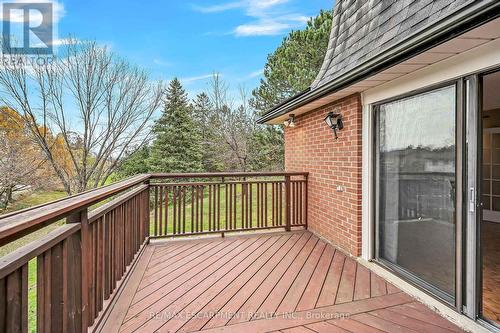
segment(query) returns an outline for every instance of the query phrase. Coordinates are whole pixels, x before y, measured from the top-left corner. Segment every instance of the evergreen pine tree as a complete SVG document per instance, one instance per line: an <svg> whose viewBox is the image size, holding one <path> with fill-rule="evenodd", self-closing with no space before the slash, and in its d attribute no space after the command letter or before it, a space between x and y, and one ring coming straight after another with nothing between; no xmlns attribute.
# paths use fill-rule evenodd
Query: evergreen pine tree
<svg viewBox="0 0 500 333"><path fill-rule="evenodd" d="M213 172L224 171L225 161L222 159L224 146L220 144L219 136L216 132L219 127L217 115L216 115L214 106L207 94L203 92L197 95L193 103L194 118L201 137L202 155L202 167L205 172Z"/></svg>
<svg viewBox="0 0 500 333"><path fill-rule="evenodd" d="M155 139L152 145L149 161L150 167L153 172L164 172L168 173L179 172L197 172L202 171L202 148L200 142L200 135L193 117L192 109L189 104L186 93L178 79L174 79L170 83L165 95L165 104L163 112L161 116L156 122L153 128Z"/></svg>
<svg viewBox="0 0 500 333"><path fill-rule="evenodd" d="M145 162L149 160L150 148L146 145L141 147L132 153L123 158L119 166L114 174L113 173L112 180L115 181L120 180L140 174L149 173L149 165Z"/></svg>

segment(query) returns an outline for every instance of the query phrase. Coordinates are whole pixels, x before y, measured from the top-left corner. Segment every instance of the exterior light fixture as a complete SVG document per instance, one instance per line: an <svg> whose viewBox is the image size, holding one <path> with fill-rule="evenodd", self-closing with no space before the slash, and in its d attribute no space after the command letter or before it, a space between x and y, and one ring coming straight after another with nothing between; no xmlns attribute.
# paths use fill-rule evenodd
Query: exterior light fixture
<svg viewBox="0 0 500 333"><path fill-rule="evenodd" d="M296 126L295 121L295 115L293 114L291 114L288 119L284 122L285 127L289 127L292 128Z"/></svg>
<svg viewBox="0 0 500 333"><path fill-rule="evenodd" d="M325 118L324 120L327 125L333 130L335 139L336 140L338 139L337 130L341 131L344 127L341 114L332 112L330 112Z"/></svg>

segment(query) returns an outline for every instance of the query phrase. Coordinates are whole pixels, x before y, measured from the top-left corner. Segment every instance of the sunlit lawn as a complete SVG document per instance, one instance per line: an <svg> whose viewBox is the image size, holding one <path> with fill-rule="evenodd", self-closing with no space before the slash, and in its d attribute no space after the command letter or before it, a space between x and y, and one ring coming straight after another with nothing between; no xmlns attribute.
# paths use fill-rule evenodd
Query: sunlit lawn
<svg viewBox="0 0 500 333"><path fill-rule="evenodd" d="M5 210L1 211L0 210L0 214L4 214L24 209L46 203L57 200L63 198L67 196L66 192L60 191L41 191L39 192L35 192L24 196L16 201Z"/></svg>

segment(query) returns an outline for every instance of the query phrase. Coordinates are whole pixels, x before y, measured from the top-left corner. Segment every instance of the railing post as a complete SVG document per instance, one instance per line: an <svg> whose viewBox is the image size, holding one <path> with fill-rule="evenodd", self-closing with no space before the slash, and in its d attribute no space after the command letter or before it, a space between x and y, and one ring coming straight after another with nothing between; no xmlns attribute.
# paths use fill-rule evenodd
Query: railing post
<svg viewBox="0 0 500 333"><path fill-rule="evenodd" d="M68 264L75 266L73 271L80 271L78 276L67 276L67 292L73 292L74 300L68 300L71 304L66 305L68 308L75 307L75 310L69 310L73 313L68 313L68 321L66 326L69 331L77 332L79 331L83 333L87 332L90 321L89 314L89 299L90 277L91 268L90 261L90 229L88 221L88 210L85 209L68 216L66 219L66 224L77 223L81 223L81 228L80 233L79 248L74 248L73 257L67 259ZM80 275L80 282L78 279ZM79 264L79 267L75 267Z"/></svg>
<svg viewBox="0 0 500 333"><path fill-rule="evenodd" d="M291 217L290 213L291 205L291 195L290 190L291 180L289 175L285 175L285 230L287 231L291 231Z"/></svg>
<svg viewBox="0 0 500 333"><path fill-rule="evenodd" d="M305 198L304 197L305 202L305 206L304 208L305 210L305 228L308 229L308 175L306 175L304 176L305 180L305 194L304 192Z"/></svg>
<svg viewBox="0 0 500 333"><path fill-rule="evenodd" d="M144 219L145 217L145 233L144 238L145 236L148 240L148 244L149 243L150 231L150 222L151 224L150 217L151 213L150 209L151 183L150 179L149 179L144 182L145 185L148 185L147 194L147 195L144 200L146 201L142 204L144 204L145 214Z"/></svg>

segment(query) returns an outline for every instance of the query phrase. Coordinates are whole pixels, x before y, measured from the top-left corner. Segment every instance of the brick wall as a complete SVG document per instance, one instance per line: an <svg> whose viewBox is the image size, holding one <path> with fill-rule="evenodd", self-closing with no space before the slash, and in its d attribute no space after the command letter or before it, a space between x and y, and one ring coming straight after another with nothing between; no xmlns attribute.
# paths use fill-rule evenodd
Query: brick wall
<svg viewBox="0 0 500 333"><path fill-rule="evenodd" d="M309 171L309 201L308 214L309 230L318 234L345 251L355 256L361 256L361 241L362 171L362 116L360 96L356 94L296 118L296 128L285 128L285 165L287 171ZM339 139L335 142L333 132L323 121L326 114L339 107L344 123L344 129L338 133ZM337 186L345 187L343 192L337 192Z"/></svg>

